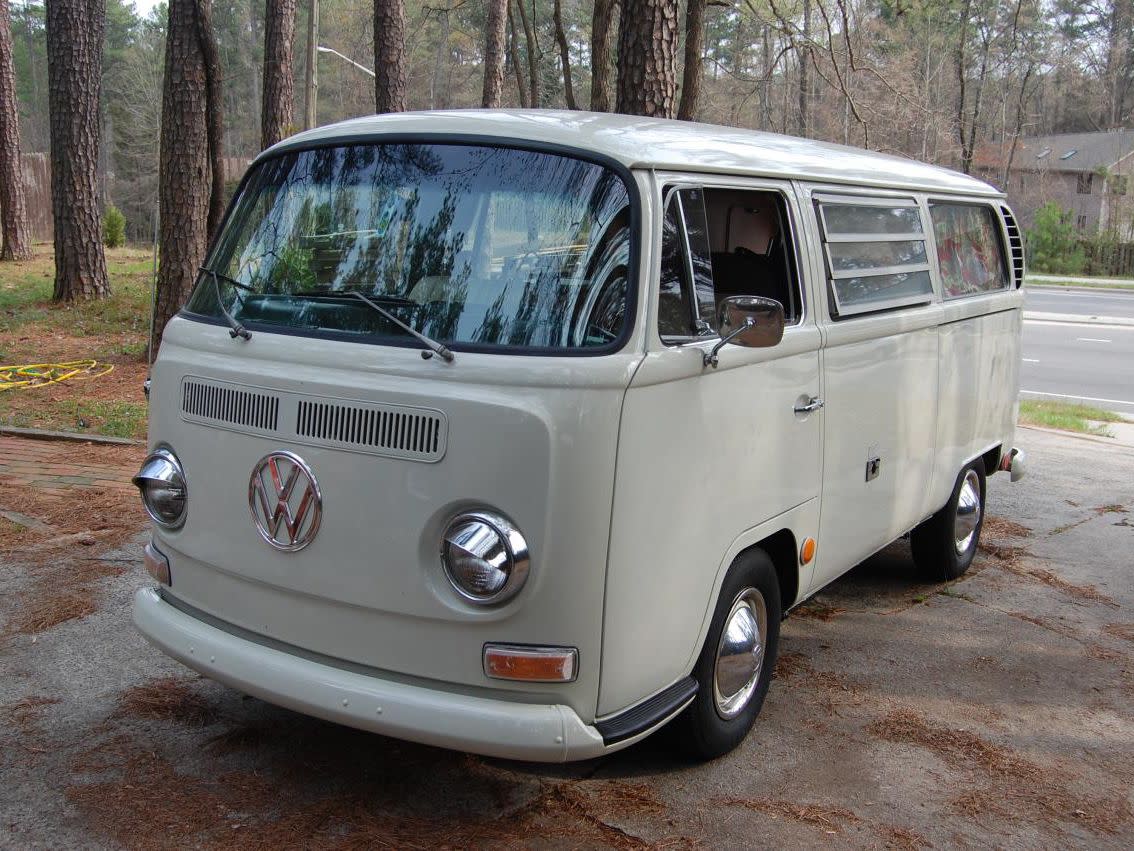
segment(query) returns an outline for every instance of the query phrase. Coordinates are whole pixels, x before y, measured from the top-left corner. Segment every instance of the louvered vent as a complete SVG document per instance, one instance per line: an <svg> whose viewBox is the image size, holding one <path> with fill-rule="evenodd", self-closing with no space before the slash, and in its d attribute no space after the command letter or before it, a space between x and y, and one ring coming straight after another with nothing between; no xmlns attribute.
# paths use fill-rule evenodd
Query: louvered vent
<svg viewBox="0 0 1134 851"><path fill-rule="evenodd" d="M266 431L277 431L280 401L278 396L222 383L200 381L187 378L182 381L182 412L186 419L200 420L217 424L225 423L253 430Z"/></svg>
<svg viewBox="0 0 1134 851"><path fill-rule="evenodd" d="M1002 210L1009 239L1014 283L1017 288L1022 287L1024 276L1024 249L1023 238L1015 219L1008 207L1002 206Z"/></svg>
<svg viewBox="0 0 1134 851"><path fill-rule="evenodd" d="M370 404L348 404L300 399L298 403L296 432L299 437L348 448L427 461L439 460L444 454L447 437L447 420L439 411Z"/></svg>

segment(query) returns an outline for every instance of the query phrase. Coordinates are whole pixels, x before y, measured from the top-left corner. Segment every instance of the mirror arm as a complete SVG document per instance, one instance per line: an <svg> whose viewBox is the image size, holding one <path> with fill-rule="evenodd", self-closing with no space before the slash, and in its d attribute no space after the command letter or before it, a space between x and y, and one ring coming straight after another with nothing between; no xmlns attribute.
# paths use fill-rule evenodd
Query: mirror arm
<svg viewBox="0 0 1134 851"><path fill-rule="evenodd" d="M745 318L745 323L730 333L726 336L721 338L711 351L703 353L703 367L711 366L717 368L719 360L718 352L734 338L749 328L756 324L754 319L750 316Z"/></svg>

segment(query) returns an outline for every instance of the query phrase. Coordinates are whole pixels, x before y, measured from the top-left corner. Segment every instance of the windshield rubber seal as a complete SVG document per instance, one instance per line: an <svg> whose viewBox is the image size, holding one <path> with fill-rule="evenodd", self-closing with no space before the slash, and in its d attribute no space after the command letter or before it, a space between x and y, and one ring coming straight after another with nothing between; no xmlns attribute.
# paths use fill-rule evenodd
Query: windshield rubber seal
<svg viewBox="0 0 1134 851"><path fill-rule="evenodd" d="M599 346L561 347L518 346L439 341L456 354L460 352L552 357L593 357L617 353L625 348L635 329L641 285L640 281L642 204L641 194L630 168L611 156L568 145L476 134L422 133L386 133L376 132L290 145L261 154L250 164L232 196L206 254L206 268L212 269L220 239L238 202L255 172L265 162L313 150L359 146L413 144L492 147L570 157L609 169L622 181L627 190L630 212L630 248L626 318L618 338ZM268 323L250 321L242 324L250 330L262 333L350 342L358 344L420 349L422 343L411 337L384 336L378 339L353 333L287 327ZM229 327L223 318L190 312L184 305L177 314L181 318L205 324ZM202 284L199 278L194 290Z"/></svg>

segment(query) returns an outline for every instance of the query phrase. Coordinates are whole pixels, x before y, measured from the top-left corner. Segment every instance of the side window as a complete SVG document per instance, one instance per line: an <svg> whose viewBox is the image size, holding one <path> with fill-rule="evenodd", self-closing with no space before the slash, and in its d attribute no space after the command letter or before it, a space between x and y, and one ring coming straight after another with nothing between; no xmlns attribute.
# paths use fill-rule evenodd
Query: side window
<svg viewBox="0 0 1134 851"><path fill-rule="evenodd" d="M925 244L925 234L919 208L913 199L853 199L834 196L817 196L816 204L823 235L833 312L839 318L874 311L929 302L934 297Z"/></svg>
<svg viewBox="0 0 1134 851"><path fill-rule="evenodd" d="M714 299L711 261L709 256L707 229L702 191L696 188L674 190L668 197L663 225L659 304L659 334L664 339L677 338L681 339L709 334L713 329L712 318L715 304Z"/></svg>
<svg viewBox="0 0 1134 851"><path fill-rule="evenodd" d="M934 203L929 206L945 297L951 298L990 292L1009 288L1009 278L1002 243L998 233L998 224L992 209L978 205Z"/></svg>

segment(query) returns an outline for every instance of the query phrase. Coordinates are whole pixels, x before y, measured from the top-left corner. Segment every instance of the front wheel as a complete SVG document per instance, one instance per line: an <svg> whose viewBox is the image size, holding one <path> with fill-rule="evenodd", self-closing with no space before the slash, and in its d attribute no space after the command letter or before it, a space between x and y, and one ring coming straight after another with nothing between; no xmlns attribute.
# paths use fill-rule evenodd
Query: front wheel
<svg viewBox="0 0 1134 851"><path fill-rule="evenodd" d="M912 531L911 542L913 557L917 566L931 578L938 581L956 580L967 571L976 554L984 517L986 476L983 461L978 458L961 471L949 501L943 508Z"/></svg>
<svg viewBox="0 0 1134 851"><path fill-rule="evenodd" d="M766 695L777 656L781 609L778 579L772 562L763 551L753 550L738 556L725 578L706 641L693 672L698 684L698 694L677 720L675 732L683 750L696 759L709 760L730 752L745 738L760 711Z"/></svg>

